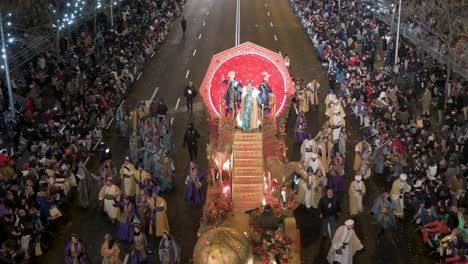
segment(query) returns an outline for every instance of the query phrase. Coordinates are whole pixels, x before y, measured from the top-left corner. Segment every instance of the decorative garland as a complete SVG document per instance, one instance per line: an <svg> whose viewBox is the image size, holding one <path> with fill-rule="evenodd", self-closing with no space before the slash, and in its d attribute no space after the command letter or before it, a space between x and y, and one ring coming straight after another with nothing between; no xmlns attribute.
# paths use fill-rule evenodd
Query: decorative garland
<svg viewBox="0 0 468 264"><path fill-rule="evenodd" d="M232 210L232 203L230 198L218 190L211 198L211 200L207 203L205 205L203 209L203 214L200 220L200 227L198 231L197 236L199 237L208 230L212 228L221 226L228 215Z"/></svg>

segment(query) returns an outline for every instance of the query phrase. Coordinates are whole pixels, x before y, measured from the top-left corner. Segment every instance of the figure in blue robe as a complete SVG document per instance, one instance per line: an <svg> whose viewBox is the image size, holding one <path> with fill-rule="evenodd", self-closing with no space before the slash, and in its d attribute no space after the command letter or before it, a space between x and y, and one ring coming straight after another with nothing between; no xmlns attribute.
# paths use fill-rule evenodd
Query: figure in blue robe
<svg viewBox="0 0 468 264"><path fill-rule="evenodd" d="M135 214L135 209L134 204L130 201L130 197L126 195L122 201L114 204L114 207L118 207L122 209L121 211L120 222L117 236L118 240L131 243L132 239L133 233L133 228L132 224Z"/></svg>
<svg viewBox="0 0 468 264"><path fill-rule="evenodd" d="M260 88L260 96L259 94L260 100L260 104L263 105L264 109L264 115L266 116L271 112L270 105L270 96L274 95L273 94L273 92L268 82L268 80L270 76L268 73L265 72L261 74L265 75L264 76L264 81L261 83Z"/></svg>
<svg viewBox="0 0 468 264"><path fill-rule="evenodd" d="M199 204L204 202L205 197L204 196L204 190L203 177L199 170L198 166L192 160L186 173L186 178L185 183L187 186L185 194L185 200L191 203Z"/></svg>
<svg viewBox="0 0 468 264"><path fill-rule="evenodd" d="M134 131L130 137L129 144L130 158L133 164L134 162L134 164L138 163L139 158L138 153L138 144L139 140L138 136Z"/></svg>
<svg viewBox="0 0 468 264"><path fill-rule="evenodd" d="M242 85L240 82L235 79L235 72L232 71L228 73L230 80L225 80L223 75L222 78L222 82L226 83L227 85L226 94L225 92L224 98L226 109L226 116L230 113L234 113L234 117L237 113L237 104L241 101L241 97Z"/></svg>

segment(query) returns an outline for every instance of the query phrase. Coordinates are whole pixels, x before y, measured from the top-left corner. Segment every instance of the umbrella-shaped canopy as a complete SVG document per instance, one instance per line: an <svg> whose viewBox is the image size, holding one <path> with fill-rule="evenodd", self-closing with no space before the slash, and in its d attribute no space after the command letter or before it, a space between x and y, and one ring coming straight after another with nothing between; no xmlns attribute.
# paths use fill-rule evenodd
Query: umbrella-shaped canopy
<svg viewBox="0 0 468 264"><path fill-rule="evenodd" d="M244 86L248 81L254 81L254 86L258 88L263 81L264 76L262 73L267 73L270 75L269 82L276 99L276 116L280 118L288 109L291 97L295 91L289 72L284 63L282 56L277 53L264 48L250 42L246 42L238 46L214 55L211 61L200 88L200 92L210 112L212 118L217 118L220 114L220 104L224 104L224 96L228 85L222 81L222 76L229 81L228 73L234 71L236 76L236 80L240 81Z"/></svg>

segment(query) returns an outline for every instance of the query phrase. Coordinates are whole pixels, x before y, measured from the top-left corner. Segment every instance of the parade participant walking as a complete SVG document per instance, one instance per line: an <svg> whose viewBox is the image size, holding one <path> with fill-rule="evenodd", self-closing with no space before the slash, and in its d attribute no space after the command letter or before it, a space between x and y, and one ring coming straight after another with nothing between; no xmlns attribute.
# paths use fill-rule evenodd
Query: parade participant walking
<svg viewBox="0 0 468 264"><path fill-rule="evenodd" d="M83 208L87 208L89 205L89 199L91 183L91 175L87 169L81 161L78 167L78 172L76 175L80 180L78 186L78 202L80 207Z"/></svg>
<svg viewBox="0 0 468 264"><path fill-rule="evenodd" d="M350 219L344 222L346 223L337 229L332 241L330 250L328 254L327 259L330 264L337 262L341 264L353 264L353 257L356 252L363 249L363 246L360 240L357 236L353 228L354 226L354 221Z"/></svg>
<svg viewBox="0 0 468 264"><path fill-rule="evenodd" d="M385 192L377 198L373 206L371 211L374 216L381 227L381 231L376 239L378 239L384 236L387 230L388 230L395 226L396 222L393 212L397 207L397 206L392 200L389 193Z"/></svg>
<svg viewBox="0 0 468 264"><path fill-rule="evenodd" d="M65 248L65 258L64 260L65 264L87 264L91 263L88 257L86 245L79 239L78 235L74 234L72 234L71 239L67 244Z"/></svg>
<svg viewBox="0 0 468 264"><path fill-rule="evenodd" d="M141 224L137 223L135 224L134 225L134 229L132 238L131 255L130 263L133 264L139 264L144 263L144 262L148 257L146 249L148 246L147 238L145 234L142 230Z"/></svg>
<svg viewBox="0 0 468 264"><path fill-rule="evenodd" d="M301 161L304 166L306 166L306 162L308 162L312 154L313 153L317 153L317 148L318 146L315 140L314 139L312 134L308 134L306 139L302 142L300 150L301 154Z"/></svg>
<svg viewBox="0 0 468 264"><path fill-rule="evenodd" d="M169 226L168 221L166 210L167 210L167 205L165 199L159 196L160 192L158 188L153 189L152 197L149 199L148 204L151 214L151 223L150 227L149 234L153 234L154 233L156 237L161 237L164 230L169 230Z"/></svg>
<svg viewBox="0 0 468 264"><path fill-rule="evenodd" d="M102 207L104 211L108 215L109 219L112 223L115 223L117 216L118 216L119 208L113 206L115 202L121 201L120 200L121 191L119 187L114 184L112 179L108 179L105 186L102 187L99 193L99 200L101 203Z"/></svg>
<svg viewBox="0 0 468 264"><path fill-rule="evenodd" d="M298 116L297 116L295 128L295 135L296 143L301 144L301 147L303 142L306 139L308 134L307 135L308 124L307 120L303 112L300 112Z"/></svg>
<svg viewBox="0 0 468 264"><path fill-rule="evenodd" d="M162 238L159 244L159 255L160 263L163 264L176 264L180 263L180 250L173 238L166 229L165 231L164 229Z"/></svg>
<svg viewBox="0 0 468 264"><path fill-rule="evenodd" d="M340 214L341 208L339 203L335 197L332 189L328 189L325 196L321 198L319 202L319 206L320 218L322 219L321 234L323 236L328 236L331 240L335 234L336 228L336 222L337 218Z"/></svg>
<svg viewBox="0 0 468 264"><path fill-rule="evenodd" d="M310 102L314 109L318 109L319 105L319 97L318 99L319 93L320 83L317 81L315 77L314 77L312 81L307 85L307 90L309 94Z"/></svg>
<svg viewBox="0 0 468 264"><path fill-rule="evenodd" d="M193 88L193 83L191 80L188 85L185 87L184 92L184 97L186 98L187 112L193 113L193 102L197 95L197 93L194 87Z"/></svg>
<svg viewBox="0 0 468 264"><path fill-rule="evenodd" d="M120 221L119 228L117 236L118 241L130 242L132 234L133 228L132 224L134 219L135 213L135 209L134 205L129 196L124 196L123 201L118 203L114 204L115 207L118 207L122 209L122 211L120 215Z"/></svg>
<svg viewBox="0 0 468 264"><path fill-rule="evenodd" d="M185 34L187 25L187 21L185 17L183 16L182 15L181 22L181 26L183 33L184 34Z"/></svg>
<svg viewBox="0 0 468 264"><path fill-rule="evenodd" d="M404 218L404 198L405 194L409 192L411 190L411 186L406 182L407 178L407 174L400 174L399 179L395 180L392 185L391 194L391 198L393 202L397 205L395 212L394 210L394 215L400 218Z"/></svg>
<svg viewBox="0 0 468 264"><path fill-rule="evenodd" d="M183 148L187 147L189 153L190 159L192 161L197 159L197 152L198 148L197 146L200 135L196 129L194 128L192 123L189 123L188 129L187 130L184 135Z"/></svg>
<svg viewBox="0 0 468 264"><path fill-rule="evenodd" d="M329 141L327 136L326 136L322 138L322 142L318 145L318 147L317 151L321 159L321 161L325 170L325 173L328 173L334 154L334 148L333 144Z"/></svg>
<svg viewBox="0 0 468 264"><path fill-rule="evenodd" d="M144 190L149 191L150 183L152 179L151 178L151 174L145 170L144 171L143 164L141 163L139 164L138 165L138 170L135 171L134 180L135 178L136 186L136 192L137 194L140 193L140 190Z"/></svg>
<svg viewBox="0 0 468 264"><path fill-rule="evenodd" d="M190 161L189 167L187 170L185 183L187 186L185 194L185 199L190 202L196 204L203 203L204 199L203 186L203 177L200 171L199 170L198 166L194 161Z"/></svg>
<svg viewBox="0 0 468 264"><path fill-rule="evenodd" d="M370 151L369 152L372 150L371 146L367 141L367 137L365 136L363 136L363 140L356 144L355 149L356 154L355 156L354 165L353 167L355 171L359 171L361 168L362 157L366 151Z"/></svg>
<svg viewBox="0 0 468 264"><path fill-rule="evenodd" d="M362 177L361 175L357 175L354 177L354 181L350 184L349 191L349 208L350 214L352 218L356 217L357 214L363 211L363 198L366 192L366 188L364 182L362 182Z"/></svg>
<svg viewBox="0 0 468 264"><path fill-rule="evenodd" d="M312 153L309 160L305 162L305 169L306 167L309 172L309 168L313 169L310 171L314 174L316 174L321 173L319 174L324 175L326 174L324 166L321 160L317 158L320 156L316 153Z"/></svg>
<svg viewBox="0 0 468 264"><path fill-rule="evenodd" d="M129 196L135 196L136 192L135 173L135 168L133 164L130 161L129 157L126 157L124 163L121 167L120 172L120 177L122 181L122 187L124 195Z"/></svg>
<svg viewBox="0 0 468 264"><path fill-rule="evenodd" d="M121 264L122 262L120 258L120 248L110 234L106 234L105 236L105 240L101 247L102 264Z"/></svg>

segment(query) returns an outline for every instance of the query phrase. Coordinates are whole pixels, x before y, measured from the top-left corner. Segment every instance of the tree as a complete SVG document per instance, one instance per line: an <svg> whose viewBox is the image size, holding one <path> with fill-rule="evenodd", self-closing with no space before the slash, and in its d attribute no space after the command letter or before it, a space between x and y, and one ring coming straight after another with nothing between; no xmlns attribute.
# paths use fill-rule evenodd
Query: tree
<svg viewBox="0 0 468 264"><path fill-rule="evenodd" d="M439 43L442 51L447 57L446 89L450 89L450 84L451 75L457 60L456 47L462 42L466 42L466 37L468 30L468 25L467 21L468 13L468 0L428 0L426 1L416 0L405 1L405 15L411 20L420 24L422 28L427 34L427 41L430 43ZM450 94L450 90L446 90L446 96Z"/></svg>

